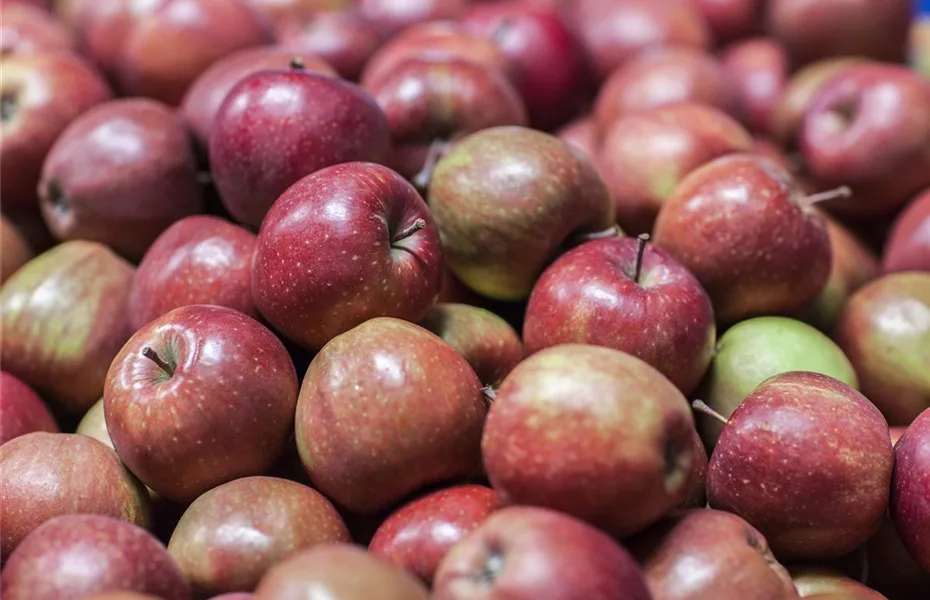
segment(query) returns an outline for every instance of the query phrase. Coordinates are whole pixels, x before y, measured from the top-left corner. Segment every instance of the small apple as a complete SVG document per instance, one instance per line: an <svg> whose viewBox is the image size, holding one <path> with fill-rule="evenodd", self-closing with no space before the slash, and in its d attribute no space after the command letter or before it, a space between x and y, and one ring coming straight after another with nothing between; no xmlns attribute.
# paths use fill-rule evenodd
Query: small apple
<svg viewBox="0 0 930 600"><path fill-rule="evenodd" d="M754 132L768 132L774 110L781 97L789 76L789 61L784 48L776 41L770 38L761 37L743 40L730 45L721 53L720 60L722 68L732 82L735 92L735 111L742 121Z"/></svg>
<svg viewBox="0 0 930 600"><path fill-rule="evenodd" d="M20 436L37 431L57 433L59 430L54 418L42 399L28 386L16 377L4 371L0 371L0 445Z"/></svg>
<svg viewBox="0 0 930 600"><path fill-rule="evenodd" d="M4 3L0 9L0 55L6 58L12 55L39 54L37 53L74 50L75 42L73 33L45 10L28 4Z"/></svg>
<svg viewBox="0 0 930 600"><path fill-rule="evenodd" d="M70 514L56 517L45 522L26 536L5 562L0 581L3 597L8 600L60 600L64 598L82 598L95 593L115 590L147 593L165 600L190 600L191 591L182 573L162 544L148 532L138 526L113 517L89 514Z"/></svg>
<svg viewBox="0 0 930 600"><path fill-rule="evenodd" d="M930 187L912 200L897 217L885 247L882 262L882 268L885 273L904 271L930 271Z"/></svg>
<svg viewBox="0 0 930 600"><path fill-rule="evenodd" d="M317 13L302 21L291 21L279 29L278 40L281 46L299 54L305 53L318 57L333 67L342 78L351 81L358 81L367 62L382 45L384 40L378 28L356 11L346 10L331 10Z"/></svg>
<svg viewBox="0 0 930 600"><path fill-rule="evenodd" d="M12 274L34 257L34 252L18 229L16 225L4 215L0 214L0 284L4 283Z"/></svg>
<svg viewBox="0 0 930 600"><path fill-rule="evenodd" d="M926 493L930 483L930 413L929 409L923 411L908 427L906 431L895 446L895 462L891 501L891 516L903 543L913 558L924 569L930 572L930 542L927 538L927 529L930 525L930 499Z"/></svg>

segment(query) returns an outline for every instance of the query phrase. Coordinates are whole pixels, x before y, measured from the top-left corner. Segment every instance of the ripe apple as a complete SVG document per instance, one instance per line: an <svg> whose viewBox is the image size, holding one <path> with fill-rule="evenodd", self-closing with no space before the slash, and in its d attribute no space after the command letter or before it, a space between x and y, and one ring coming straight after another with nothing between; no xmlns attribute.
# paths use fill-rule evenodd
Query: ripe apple
<svg viewBox="0 0 930 600"><path fill-rule="evenodd" d="M305 600L309 598L330 598L342 600L360 600L376 598L380 600L428 600L430 596L426 588L412 576L372 556L361 548L348 544L322 544L297 554L273 566L262 580L255 592L254 600Z"/></svg>
<svg viewBox="0 0 930 600"><path fill-rule="evenodd" d="M351 81L358 81L367 62L385 41L377 27L357 11L341 10L320 12L300 21L292 21L279 28L278 41L282 46L300 54L304 53L318 57L331 65L342 78Z"/></svg>
<svg viewBox="0 0 930 600"><path fill-rule="evenodd" d="M530 504L559 510L597 525L614 536L623 537L636 532L654 522L683 500L693 462L693 419L683 394L657 370L634 356L609 348L577 344L567 344L544 349L519 364L501 384L489 411L482 442L484 466L492 486L499 492L506 504Z"/></svg>
<svg viewBox="0 0 930 600"><path fill-rule="evenodd" d="M797 597L789 573L772 554L765 537L755 528L737 515L712 509L685 510L665 519L632 540L631 547L640 559L648 586L655 599L696 600L718 599L761 600L789 600Z"/></svg>
<svg viewBox="0 0 930 600"><path fill-rule="evenodd" d="M295 482L271 477L258 476L238 479L221 485L199 496L187 509L172 534L168 549L198 597L209 597L226 592L252 591L268 569L291 554L321 543L350 541L349 533L335 508L317 491Z"/></svg>
<svg viewBox="0 0 930 600"><path fill-rule="evenodd" d="M135 98L110 101L90 109L75 119L57 139L44 163L38 189L41 210L50 230L60 240L84 239L102 242L133 261L138 261L161 232L178 219L200 212L203 207L197 176L197 165L185 124L169 107L148 99Z"/></svg>
<svg viewBox="0 0 930 600"><path fill-rule="evenodd" d="M128 315L127 300L134 271L132 266L98 242L72 241L61 244L30 261L5 282L0 293L0 350L4 370L23 380L54 405L71 414L81 414L101 397L106 373L112 359L132 333Z"/></svg>
<svg viewBox="0 0 930 600"><path fill-rule="evenodd" d="M308 70L298 61L289 69L258 72L244 78L232 88L215 116L209 142L210 169L224 206L236 219L253 228L258 228L272 204L291 186L305 176L331 165L353 161L383 162L388 158L391 144L388 122L380 108L368 94L353 84Z"/></svg>
<svg viewBox="0 0 930 600"><path fill-rule="evenodd" d="M59 430L54 418L43 401L30 387L14 376L4 371L0 371L0 445L20 436L37 431L57 433Z"/></svg>
<svg viewBox="0 0 930 600"><path fill-rule="evenodd" d="M885 596L855 580L828 569L807 567L790 569L793 581L798 593L801 598L816 597L820 594L845 594L849 600L887 600Z"/></svg>
<svg viewBox="0 0 930 600"><path fill-rule="evenodd" d="M0 9L0 53L5 58L14 55L36 54L46 52L68 51L74 49L75 43L73 32L42 8L26 4L4 3Z"/></svg>
<svg viewBox="0 0 930 600"><path fill-rule="evenodd" d="M113 517L89 514L69 514L50 519L26 536L6 561L0 582L4 598L10 600L61 600L65 598L83 598L91 594L110 590L133 591L151 594L165 600L190 600L191 591L182 573L162 544L151 534L138 526Z"/></svg>
<svg viewBox="0 0 930 600"><path fill-rule="evenodd" d="M604 600L650 600L651 596L638 566L628 552L603 532L570 516L542 508L516 506L501 509L492 515L451 549L440 565L436 575L432 599L439 600L572 600L580 598L600 598Z"/></svg>
<svg viewBox="0 0 930 600"><path fill-rule="evenodd" d="M387 518L376 531L369 545L369 553L407 571L428 585L432 585L435 572L448 551L503 505L499 496L494 490L481 485L465 484L442 489L420 497L401 507Z"/></svg>
<svg viewBox="0 0 930 600"><path fill-rule="evenodd" d="M930 273L906 272L886 275L866 285L851 297L839 317L834 334L836 341L849 357L859 376L862 391L883 413L891 425L907 425L930 405L930 374L927 369L930 359Z"/></svg>
<svg viewBox="0 0 930 600"><path fill-rule="evenodd" d="M815 94L805 115L801 135L801 148L807 169L824 185L850 185L854 191L851 198L828 202L828 207L853 216L866 217L882 216L893 212L930 184L930 81L902 66L875 64L853 65L836 75Z"/></svg>
<svg viewBox="0 0 930 600"><path fill-rule="evenodd" d="M602 80L641 50L664 46L681 47L705 50L711 46L711 34L701 13L693 2L676 0L625 0L621 2L610 0L578 0L572 7L572 23L591 54L597 74Z"/></svg>
<svg viewBox="0 0 930 600"><path fill-rule="evenodd" d="M791 318L773 316L748 319L729 328L717 342L714 357L698 395L715 411L728 418L745 398L767 379L776 375L793 371L810 371L830 376L854 388L858 389L858 379L851 363L843 352L830 338L811 326ZM714 447L722 429L720 421L705 415L698 415L696 419L707 447Z"/></svg>
<svg viewBox="0 0 930 600"><path fill-rule="evenodd" d="M781 97L789 76L789 61L784 48L774 39L761 37L748 39L732 44L721 53L720 60L722 68L729 78L735 91L735 112L753 132L768 132L774 109Z"/></svg>
<svg viewBox="0 0 930 600"><path fill-rule="evenodd" d="M753 391L728 418L711 457L707 475L707 493L710 506L742 516L766 536L776 556L783 560L836 558L857 548L877 532L887 509L894 456L885 418L865 396L838 380L818 373L790 372L771 377Z"/></svg>
<svg viewBox="0 0 930 600"><path fill-rule="evenodd" d="M581 151L588 159L597 163L600 152L601 138L600 132L595 119L590 115L586 115L569 123L556 132L556 136L576 149Z"/></svg>
<svg viewBox="0 0 930 600"><path fill-rule="evenodd" d="M513 301L527 298L538 275L571 235L603 232L614 227L613 205L608 191L590 161L554 136L521 127L495 127L469 136L453 146L436 164L429 187L428 202L440 234L447 263L454 274L470 288L490 298Z"/></svg>
<svg viewBox="0 0 930 600"><path fill-rule="evenodd" d="M132 282L129 297L129 314L134 330L178 307L197 304L209 304L229 307L255 318L258 314L252 299L251 282L251 267L257 237L249 231L217 217L206 215L198 215L181 219L169 227L155 240L140 263Z"/></svg>
<svg viewBox="0 0 930 600"><path fill-rule="evenodd" d="M686 102L695 102L718 108L726 112L732 112L736 106L736 87L718 60L710 55L696 49L671 47L645 51L627 61L607 78L597 96L594 111L599 126L603 132L622 116L644 110Z"/></svg>
<svg viewBox="0 0 930 600"><path fill-rule="evenodd" d="M285 192L266 216L259 234L252 270L252 291L256 306L274 327L302 346L316 351L330 340L375 316L391 316L419 322L434 303L441 286L442 262L439 235L425 204L414 188L394 171L376 164L356 162L328 167L304 178Z"/></svg>
<svg viewBox="0 0 930 600"><path fill-rule="evenodd" d="M894 224L884 250L882 266L884 272L915 271L930 271L930 187L912 200L898 216Z"/></svg>
<svg viewBox="0 0 930 600"><path fill-rule="evenodd" d="M4 283L12 274L34 257L33 250L20 232L15 224L4 215L0 214L0 284Z"/></svg>
<svg viewBox="0 0 930 600"><path fill-rule="evenodd" d="M0 152L0 195L3 199L4 214L14 212L37 212L36 189L45 157L58 136L73 119L86 110L109 99L111 93L101 75L80 57L66 52L37 54L29 56L4 56L0 82L0 96L2 100L0 115L3 143Z"/></svg>
<svg viewBox="0 0 930 600"><path fill-rule="evenodd" d="M28 534L53 517L69 514L95 514L118 518L143 527L149 524L149 498L142 485L123 465L116 453L99 442L84 435L40 432L34 432L19 437L0 446L0 467L3 473L3 484L0 488L0 549L3 562Z"/></svg>
<svg viewBox="0 0 930 600"><path fill-rule="evenodd" d="M414 324L390 317L373 318L330 341L314 358L302 383L296 418L296 438L300 456L314 486L339 505L357 513L372 514L389 508L407 495L435 482L479 474L481 431L487 409L478 378L465 359L439 337Z"/></svg>
<svg viewBox="0 0 930 600"><path fill-rule="evenodd" d="M384 37L389 37L410 27L424 22L451 21L456 19L463 14L468 0L405 0L401 2L394 0L358 0L356 4L360 14L378 27Z"/></svg>
<svg viewBox="0 0 930 600"><path fill-rule="evenodd" d="M604 130L598 161L599 170L614 199L617 221L628 234L651 233L657 215L662 205L686 175L709 161L729 153L750 151L753 147L753 139L746 129L721 110L696 102L683 102L632 113L620 117Z"/></svg>
<svg viewBox="0 0 930 600"><path fill-rule="evenodd" d="M644 235L638 239L615 237L587 242L561 256L543 272L533 289L527 308L523 331L526 353L531 354L552 346L572 343L604 346L620 350L641 359L664 375L687 396L697 387L713 357L716 334L713 311L710 299L695 277L665 251L647 243L648 236Z"/></svg>
<svg viewBox="0 0 930 600"><path fill-rule="evenodd" d="M335 70L323 59L288 48L276 45L248 48L231 53L218 60L202 72L192 83L186 92L180 106L181 114L203 150L207 150L214 120L225 98L237 83L247 76L264 70L288 68L295 57L301 61L304 69L326 75L336 75Z"/></svg>
<svg viewBox="0 0 930 600"><path fill-rule="evenodd" d="M902 541L915 561L926 570L930 572L930 542L927 538L927 529L930 524L930 499L926 493L930 483L930 409L923 411L908 427L906 431L895 446L895 463L891 499L891 515Z"/></svg>
<svg viewBox="0 0 930 600"><path fill-rule="evenodd" d="M177 502L188 502L210 489L235 478L263 473L284 450L293 423L298 381L291 359L281 342L261 324L242 313L226 307L197 305L177 308L138 330L114 359L108 373L103 398L107 429L119 456L143 482L159 494Z"/></svg>
<svg viewBox="0 0 930 600"><path fill-rule="evenodd" d="M831 249L824 219L813 205L814 198L805 198L789 173L771 159L751 154L733 154L713 160L684 177L672 195L662 204L654 229L654 240L694 274L710 295L718 323L731 324L749 317L768 314L791 314L803 308L819 294L828 278L831 264Z"/></svg>
<svg viewBox="0 0 930 600"><path fill-rule="evenodd" d="M695 4L704 17L717 42L726 42L746 37L756 32L761 26L764 4L763 0L696 0Z"/></svg>

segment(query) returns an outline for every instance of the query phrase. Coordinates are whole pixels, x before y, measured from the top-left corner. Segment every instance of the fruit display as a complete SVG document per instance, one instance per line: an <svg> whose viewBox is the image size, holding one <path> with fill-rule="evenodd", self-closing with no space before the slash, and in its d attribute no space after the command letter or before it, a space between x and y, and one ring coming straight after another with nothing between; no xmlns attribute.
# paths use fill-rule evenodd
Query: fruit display
<svg viewBox="0 0 930 600"><path fill-rule="evenodd" d="M0 14L0 597L20 600L930 600L930 0L3 0Z"/></svg>

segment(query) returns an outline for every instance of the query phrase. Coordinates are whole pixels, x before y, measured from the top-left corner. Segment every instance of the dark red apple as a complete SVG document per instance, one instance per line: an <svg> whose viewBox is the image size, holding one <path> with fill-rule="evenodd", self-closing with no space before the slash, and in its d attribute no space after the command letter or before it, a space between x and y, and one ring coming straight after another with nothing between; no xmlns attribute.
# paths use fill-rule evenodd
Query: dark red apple
<svg viewBox="0 0 930 600"><path fill-rule="evenodd" d="M930 571L930 542L927 538L927 529L930 525L930 496L927 492L930 487L930 410L924 410L910 425L895 447L895 464L892 488L891 515L901 539L915 561L926 570Z"/></svg>
<svg viewBox="0 0 930 600"><path fill-rule="evenodd" d="M7 560L0 578L0 589L6 600L59 600L83 598L91 594L108 591L133 591L150 594L165 600L187 600L191 598L191 590L178 566L160 542L147 531L135 525L113 517L87 514L75 514L55 517L38 527L26 536Z"/></svg>
<svg viewBox="0 0 930 600"><path fill-rule="evenodd" d="M226 592L252 591L269 568L294 553L322 543L351 541L342 519L328 500L315 490L296 482L270 477L259 476L241 478L216 487L199 497L186 509L171 537L167 550L177 563L197 597L208 597Z"/></svg>
<svg viewBox="0 0 930 600"><path fill-rule="evenodd" d="M764 4L764 0L694 0L697 7L704 17L717 42L726 42L746 37L756 32L761 26Z"/></svg>
<svg viewBox="0 0 930 600"><path fill-rule="evenodd" d="M873 281L860 289L850 298L839 316L834 333L835 340L849 358L859 377L861 390L883 413L891 425L906 426L930 406L930 379L927 368L930 357L930 272L904 272L886 275Z"/></svg>
<svg viewBox="0 0 930 600"><path fill-rule="evenodd" d="M3 199L4 214L16 212L37 212L36 188L46 155L58 136L73 119L86 110L109 99L112 95L101 75L82 59L70 53L42 53L34 55L4 57L0 81L0 125L2 129L3 144L0 150L0 195Z"/></svg>
<svg viewBox="0 0 930 600"><path fill-rule="evenodd" d="M654 241L694 274L710 295L718 323L731 324L752 316L793 313L802 309L820 293L828 278L831 264L831 246L824 219L813 204L814 197L805 198L789 173L771 159L751 154L734 154L715 159L687 175L659 211L654 230Z"/></svg>
<svg viewBox="0 0 930 600"><path fill-rule="evenodd" d="M594 110L599 127L604 131L619 118L627 114L682 102L695 102L705 104L729 112L734 111L736 96L734 83L716 58L698 50L686 48L664 48L642 53L632 58L611 74L599 91Z"/></svg>
<svg viewBox="0 0 930 600"><path fill-rule="evenodd" d="M305 176L331 165L353 161L383 162L388 158L391 145L389 125L382 111L370 96L358 87L342 80L306 70L298 61L291 68L258 72L244 78L230 91L215 117L209 142L210 170L224 205L235 218L251 227L258 228L272 204L291 186Z"/></svg>
<svg viewBox="0 0 930 600"><path fill-rule="evenodd" d="M61 244L30 261L5 282L0 293L0 351L4 370L23 380L51 403L69 413L80 415L101 397L107 370L113 358L132 333L128 315L127 301L134 268L100 243L81 241L72 241Z"/></svg>
<svg viewBox="0 0 930 600"><path fill-rule="evenodd" d="M348 10L334 10L315 14L304 21L289 23L278 31L278 43L296 53L306 53L321 58L333 67L339 76L350 81L358 81L367 62L384 42L380 32L375 25L356 11Z"/></svg>
<svg viewBox="0 0 930 600"><path fill-rule="evenodd" d="M0 371L0 445L20 436L37 431L57 433L59 430L54 418L43 401L31 388L14 376L4 371Z"/></svg>
<svg viewBox="0 0 930 600"><path fill-rule="evenodd" d="M258 314L252 298L251 281L251 266L256 244L256 236L247 230L217 217L204 215L188 217L176 222L162 233L150 247L138 268L132 282L129 298L129 315L134 330L178 307L199 304L209 304L229 307L255 318Z"/></svg>
<svg viewBox="0 0 930 600"><path fill-rule="evenodd" d="M272 567L263 579L254 594L254 600L305 600L309 599L368 600L428 600L430 596L426 588L412 576L372 556L361 548L347 544L322 544L292 556Z"/></svg>
<svg viewBox="0 0 930 600"><path fill-rule="evenodd" d="M480 382L464 358L436 335L414 324L391 318L374 318L333 339L314 358L303 381L297 410L296 439L301 458L314 486L339 505L356 513L371 514L390 508L406 496L432 483L479 474L481 430L487 410Z"/></svg>
<svg viewBox="0 0 930 600"><path fill-rule="evenodd" d="M422 496L401 507L384 521L375 533L369 545L369 553L409 572L431 586L437 568L450 549L503 505L500 498L494 490L481 485L467 484L447 488Z"/></svg>
<svg viewBox="0 0 930 600"><path fill-rule="evenodd" d="M849 67L833 77L814 96L804 118L801 140L801 148L806 165L812 175L825 186L848 185L853 189L852 197L828 203L829 208L862 218L889 215L930 184L930 81L902 66L874 64L863 64Z"/></svg>
<svg viewBox="0 0 930 600"><path fill-rule="evenodd" d="M73 33L45 10L31 5L4 3L0 9L0 53L5 59L11 55L35 54L45 52L54 52L71 50L76 46Z"/></svg>
<svg viewBox="0 0 930 600"><path fill-rule="evenodd" d="M159 494L177 502L188 502L210 489L235 478L264 473L284 450L293 422L298 382L292 361L283 345L268 329L246 315L227 307L196 305L175 309L138 330L111 363L103 396L106 425L119 456L144 483Z"/></svg>
<svg viewBox="0 0 930 600"><path fill-rule="evenodd" d="M884 272L914 271L930 271L930 187L912 200L899 215L894 224L884 250L882 265Z"/></svg>
<svg viewBox="0 0 930 600"><path fill-rule="evenodd" d="M3 473L3 484L0 488L0 549L4 562L28 534L53 517L71 514L93 514L114 517L145 527L149 522L149 498L142 485L124 466L115 452L98 441L82 435L40 432L32 432L0 446L0 467Z"/></svg>
<svg viewBox="0 0 930 600"><path fill-rule="evenodd" d="M293 49L275 45L251 48L240 50L227 55L214 63L200 74L192 83L185 94L180 106L181 113L202 148L207 149L214 119L226 97L236 84L247 76L264 70L288 68L295 58L301 61L304 69L326 75L335 75L336 71L322 58Z"/></svg>
<svg viewBox="0 0 930 600"><path fill-rule="evenodd" d="M868 572L866 583L872 588L896 600L924 600L930 591L930 572L920 567L905 547L890 517L886 517L879 532L869 540L866 546ZM893 435L892 442L896 442Z"/></svg>
<svg viewBox="0 0 930 600"><path fill-rule="evenodd" d="M15 224L4 215L0 214L0 285L4 282L20 268L34 257L34 252Z"/></svg>
<svg viewBox="0 0 930 600"><path fill-rule="evenodd" d="M765 535L775 553L781 560L837 558L855 549L876 533L886 512L894 458L887 423L879 411L866 397L840 381L819 373L787 372L768 379L747 396L728 419L713 451L707 474L707 493L710 506L740 515Z"/></svg>
<svg viewBox="0 0 930 600"><path fill-rule="evenodd" d="M583 153L589 159L596 162L600 151L600 132L595 119L592 116L588 115L573 121L560 129L556 134L557 137Z"/></svg>
<svg viewBox="0 0 930 600"><path fill-rule="evenodd" d="M698 50L708 49L712 43L711 34L701 13L693 2L677 0L577 0L572 9L574 25L592 56L597 73L602 80L641 50L665 46L692 48Z"/></svg>
<svg viewBox="0 0 930 600"><path fill-rule="evenodd" d="M776 105L781 98L789 76L789 68L788 57L782 45L770 38L752 38L732 44L721 53L720 60L723 69L732 83L735 93L735 113L752 131L764 133L770 131L770 121Z"/></svg>
<svg viewBox="0 0 930 600"><path fill-rule="evenodd" d="M725 113L708 105L692 102L675 104L625 115L616 120L604 131L598 159L599 171L613 196L618 224L629 234L649 233L662 206L685 176L707 162L730 153L751 151L754 142L746 129Z"/></svg>
<svg viewBox="0 0 930 600"><path fill-rule="evenodd" d="M356 0L357 9L362 16L377 26L383 36L388 37L407 29L414 25L426 22L450 20L458 19L465 10L468 0L404 0L400 2L396 0Z"/></svg>
<svg viewBox="0 0 930 600"><path fill-rule="evenodd" d="M651 600L642 572L628 552L603 532L570 516L546 509L530 507L508 507L498 511L451 549L437 571L432 599L437 600L573 600L581 598L598 598L604 600Z"/></svg>
<svg viewBox="0 0 930 600"><path fill-rule="evenodd" d="M419 322L435 302L441 285L442 261L439 236L426 205L411 184L390 169L376 164L355 162L326 168L306 177L293 186L273 205L260 230L252 271L252 293L257 308L274 327L305 348L317 350L334 337L375 316L391 316Z"/></svg>

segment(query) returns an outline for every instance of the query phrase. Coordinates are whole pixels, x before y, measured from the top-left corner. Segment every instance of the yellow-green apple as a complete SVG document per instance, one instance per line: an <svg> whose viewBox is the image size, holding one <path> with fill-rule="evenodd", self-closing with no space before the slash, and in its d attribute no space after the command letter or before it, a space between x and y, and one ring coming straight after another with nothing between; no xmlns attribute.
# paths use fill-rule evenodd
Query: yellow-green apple
<svg viewBox="0 0 930 600"><path fill-rule="evenodd" d="M233 217L251 227L258 228L272 204L290 187L302 178L328 166L354 161L385 162L389 156L391 141L387 119L372 97L354 84L308 70L298 60L290 68L256 72L239 81L226 96L213 121L209 142L210 170L224 205Z"/></svg>
<svg viewBox="0 0 930 600"><path fill-rule="evenodd" d="M178 307L199 304L226 306L253 317L258 315L252 298L251 283L251 266L256 244L256 236L248 230L220 218L208 215L196 215L179 220L163 232L150 247L136 271L129 294L129 315L134 330Z"/></svg>
<svg viewBox="0 0 930 600"><path fill-rule="evenodd" d="M294 555L278 563L270 569L255 591L254 600L305 600L309 598L330 598L342 600L361 600L377 598L381 600L428 600L430 596L426 588L412 576L372 556L359 547L348 544L335 543L319 545Z"/></svg>
<svg viewBox="0 0 930 600"><path fill-rule="evenodd" d="M330 10L317 13L303 20L287 22L278 29L278 41L283 47L299 54L304 53L316 56L330 64L341 77L350 81L358 81L367 62L381 46L385 40L376 26L356 11L346 10Z"/></svg>
<svg viewBox="0 0 930 600"><path fill-rule="evenodd" d="M130 260L138 261L162 231L179 219L200 212L203 207L197 176L197 167L188 132L181 118L167 106L153 100L133 98L110 101L90 109L75 119L56 140L44 163L38 189L40 207L51 232L60 240L93 240L107 245Z"/></svg>
<svg viewBox="0 0 930 600"><path fill-rule="evenodd" d="M91 437L99 441L113 450L113 445L106 426L103 404L102 399L95 403L87 411L78 423L75 433Z"/></svg>
<svg viewBox="0 0 930 600"><path fill-rule="evenodd" d="M180 569L161 543L149 532L134 524L109 516L89 514L67 514L50 519L26 536L6 561L0 581L3 597L8 600L61 600L67 598L83 598L94 593L112 590L132 591L151 594L164 600L189 600L192 592ZM87 475L93 479L96 473Z"/></svg>
<svg viewBox="0 0 930 600"><path fill-rule="evenodd" d="M356 513L372 514L390 508L406 496L432 483L480 474L481 459L480 450L481 432L487 409L480 382L466 360L439 337L414 324L388 317L373 318L330 341L314 358L302 382L296 417L296 440L301 459L315 488L339 505Z"/></svg>
<svg viewBox="0 0 930 600"><path fill-rule="evenodd" d="M3 199L4 214L16 212L39 212L36 200L36 188L45 158L57 137L74 118L91 107L111 98L111 93L102 77L92 66L76 55L65 52L5 57L0 80L0 126L2 130L3 143L0 152L0 195Z"/></svg>
<svg viewBox="0 0 930 600"><path fill-rule="evenodd" d="M926 77L930 78L930 19L925 14L915 19L911 24L909 50L910 63L916 71Z"/></svg>
<svg viewBox="0 0 930 600"><path fill-rule="evenodd" d="M859 547L878 531L887 510L894 458L887 423L881 413L866 397L840 381L819 373L797 371L775 375L756 388L728 418L712 455L707 474L707 494L710 506L740 515L766 536L774 554L782 560L813 560L839 557Z"/></svg>
<svg viewBox="0 0 930 600"><path fill-rule="evenodd" d="M897 217L886 243L882 259L882 268L884 272L915 271L930 271L930 187L912 200Z"/></svg>
<svg viewBox="0 0 930 600"><path fill-rule="evenodd" d="M30 387L14 376L4 371L0 371L0 445L20 436L36 431L43 431L53 433L58 433L59 429L55 420L45 403Z"/></svg>
<svg viewBox="0 0 930 600"><path fill-rule="evenodd" d="M15 224L4 215L0 214L0 285L21 267L34 257L34 252Z"/></svg>
<svg viewBox="0 0 930 600"><path fill-rule="evenodd" d="M22 379L51 403L69 413L81 414L101 397L107 370L113 358L132 333L128 312L127 301L134 268L99 242L71 241L59 245L30 261L5 282L0 293L0 326L3 332L0 343L4 370Z"/></svg>
<svg viewBox="0 0 930 600"><path fill-rule="evenodd" d="M257 310L279 331L305 348L317 350L336 336L375 316L390 316L419 322L431 308L440 290L443 264L439 235L426 205L413 186L391 169L373 163L353 162L327 167L300 180L278 199L263 222L258 238L252 269L252 293Z"/></svg>
<svg viewBox="0 0 930 600"><path fill-rule="evenodd" d="M817 567L793 567L789 569L798 594L802 598L808 598L819 594L840 593L848 595L850 600L887 600L885 596L857 581L831 570Z"/></svg>
<svg viewBox="0 0 930 600"><path fill-rule="evenodd" d="M788 58L783 46L773 39L760 37L748 39L734 43L722 51L720 61L724 72L728 75L734 89L735 99L735 113L753 132L768 132L774 108L780 98L789 76Z"/></svg>
<svg viewBox="0 0 930 600"><path fill-rule="evenodd" d="M544 349L523 361L503 380L490 409L482 440L484 466L490 482L507 504L536 505L562 511L587 521L618 537L629 536L656 521L683 500L693 462L693 420L685 396L667 379L647 363L631 355L609 348L578 344L567 344Z"/></svg>
<svg viewBox="0 0 930 600"><path fill-rule="evenodd" d="M57 19L41 8L25 4L5 3L0 8L0 54L5 58L12 55L35 54L46 52L57 52L75 49L75 41L73 32Z"/></svg>
<svg viewBox="0 0 930 600"><path fill-rule="evenodd" d="M773 160L757 155L741 153L722 156L687 174L661 208L654 227L654 241L693 273L710 295L718 323L731 324L749 317L770 314L791 314L803 308L819 294L828 279L831 263L831 246L824 219L814 206L815 197L805 197L791 175Z"/></svg>
<svg viewBox="0 0 930 600"><path fill-rule="evenodd" d="M272 332L253 319L233 309L218 306L197 305L178 308L147 324L133 335L111 363L103 396L106 426L120 459L148 486L162 496L177 502L189 502L208 490L236 478L264 473L282 453L292 429L298 382L288 351Z"/></svg>
<svg viewBox="0 0 930 600"><path fill-rule="evenodd" d="M750 151L753 147L753 139L747 130L731 117L719 109L698 102L683 102L633 113L620 117L604 130L597 161L598 168L614 199L617 223L630 235L651 232L657 215L663 203L686 175L709 161L730 153Z"/></svg>
<svg viewBox="0 0 930 600"><path fill-rule="evenodd" d="M481 485L464 484L442 489L415 499L395 511L378 527L368 547L369 553L411 573L428 585L432 585L436 570L448 551L503 505L499 496L494 490Z"/></svg>
<svg viewBox="0 0 930 600"><path fill-rule="evenodd" d="M175 528L167 549L177 563L197 597L211 597L225 592L252 591L270 567L294 553L321 543L350 541L349 533L336 509L321 493L299 483L273 477L256 476L237 479L221 485L199 496L186 510Z"/></svg>
<svg viewBox="0 0 930 600"><path fill-rule="evenodd" d="M834 334L836 341L849 357L859 377L862 391L883 413L891 425L906 426L930 405L930 371L926 368L930 362L930 272L904 272L885 275L862 288L851 297L839 317Z"/></svg>
<svg viewBox="0 0 930 600"><path fill-rule="evenodd" d="M497 511L452 548L442 561L436 574L432 599L439 600L572 600L580 598L598 598L604 600L651 600L642 572L631 555L605 533L582 521L555 511L537 507L513 506Z"/></svg>
<svg viewBox="0 0 930 600"><path fill-rule="evenodd" d="M115 517L146 528L149 522L149 497L140 482L127 470L114 451L90 437L75 434L32 432L0 446L0 467L3 473L3 485L0 489L0 555L4 561L30 532L54 517L69 514L94 514Z"/></svg>
<svg viewBox="0 0 930 600"><path fill-rule="evenodd" d="M891 501L891 515L903 543L913 558L924 569L930 572L930 542L927 538L927 531L930 526L930 498L926 492L930 487L930 409L923 411L909 426L895 446L895 462Z"/></svg>
<svg viewBox="0 0 930 600"><path fill-rule="evenodd" d="M493 299L515 301L527 298L538 276L571 236L602 233L614 227L613 203L606 187L590 161L566 143L545 133L520 127L495 127L471 135L456 144L437 162L429 185L428 202L440 234L447 263L452 272L470 288Z"/></svg>
<svg viewBox="0 0 930 600"><path fill-rule="evenodd" d="M713 310L710 299L695 277L665 251L647 242L648 236L644 235L638 239L615 237L587 242L561 256L541 274L530 296L523 327L523 339L527 355L558 344L576 343L610 347L638 357L659 371L687 395L697 387L713 357L716 334Z"/></svg>
<svg viewBox="0 0 930 600"><path fill-rule="evenodd" d="M695 4L705 19L714 37L717 42L726 42L746 37L758 31L761 26L764 4L763 0L695 0Z"/></svg>
<svg viewBox="0 0 930 600"><path fill-rule="evenodd" d="M468 0L405 0L401 2L394 0L356 0L357 11L365 18L377 26L383 36L389 37L410 27L424 22L451 21L458 19L464 12Z"/></svg>

